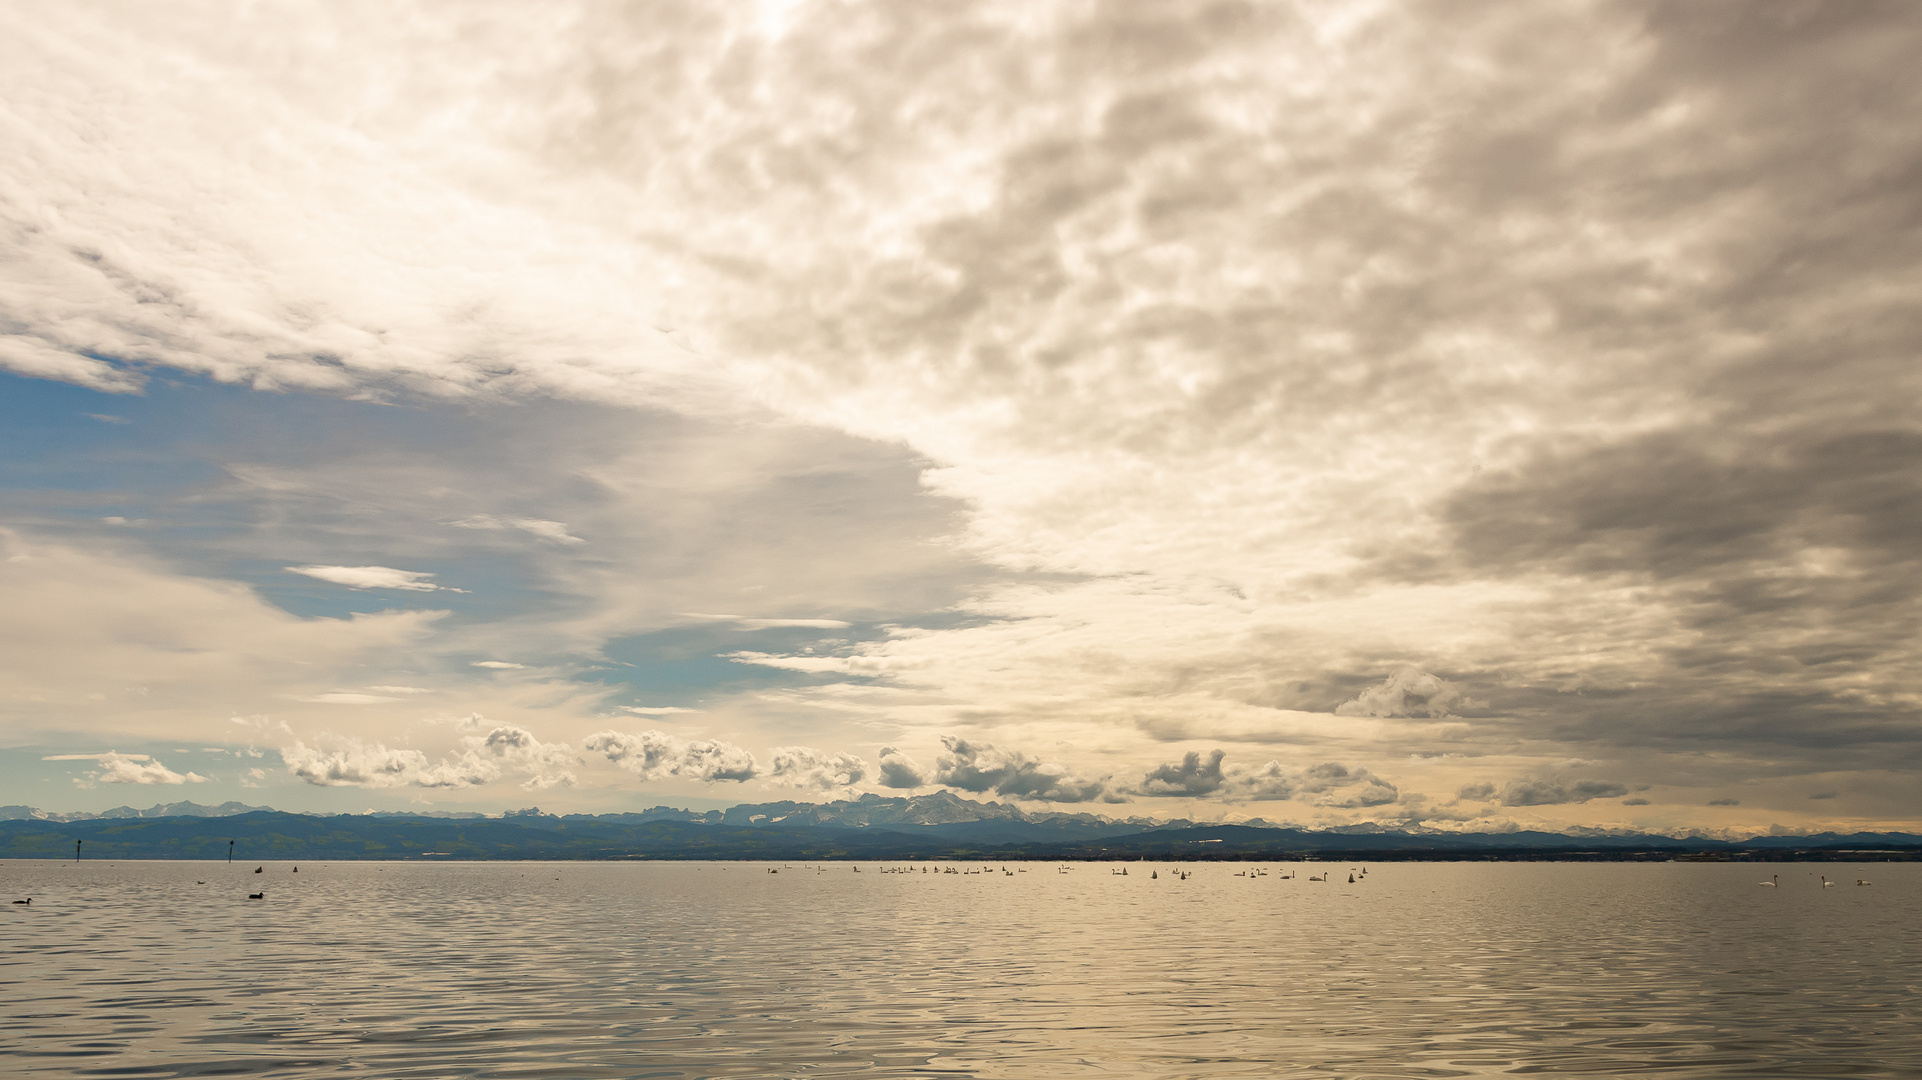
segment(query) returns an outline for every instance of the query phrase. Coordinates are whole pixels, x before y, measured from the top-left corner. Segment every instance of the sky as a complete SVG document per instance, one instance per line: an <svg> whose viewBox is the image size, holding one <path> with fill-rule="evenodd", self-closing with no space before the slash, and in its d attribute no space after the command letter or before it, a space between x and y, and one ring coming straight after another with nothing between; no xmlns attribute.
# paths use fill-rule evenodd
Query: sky
<svg viewBox="0 0 1922 1080"><path fill-rule="evenodd" d="M0 801L59 810L234 800L284 809L619 810L949 791L1044 811L1447 829L1922 830L1922 422L1922 75L1922 14L1906 3L692 3L60 3L0 9L0 746Z"/></svg>

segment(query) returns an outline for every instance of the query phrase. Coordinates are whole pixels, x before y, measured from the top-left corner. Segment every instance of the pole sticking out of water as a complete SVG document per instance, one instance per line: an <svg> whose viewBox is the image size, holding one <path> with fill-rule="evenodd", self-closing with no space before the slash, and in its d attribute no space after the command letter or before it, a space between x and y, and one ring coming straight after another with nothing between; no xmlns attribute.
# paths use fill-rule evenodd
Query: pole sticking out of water
<svg viewBox="0 0 1922 1080"><path fill-rule="evenodd" d="M79 863L81 855L81 846L84 840L76 839L76 850L75 861Z"/></svg>
<svg viewBox="0 0 1922 1080"><path fill-rule="evenodd" d="M229 842L230 847L229 852L228 863L231 864L233 855L235 840L231 838Z"/></svg>

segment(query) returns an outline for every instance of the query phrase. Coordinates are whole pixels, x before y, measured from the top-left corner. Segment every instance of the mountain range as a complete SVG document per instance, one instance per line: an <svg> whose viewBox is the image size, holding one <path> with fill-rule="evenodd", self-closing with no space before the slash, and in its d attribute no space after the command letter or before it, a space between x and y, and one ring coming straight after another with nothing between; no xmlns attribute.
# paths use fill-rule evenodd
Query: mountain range
<svg viewBox="0 0 1922 1080"><path fill-rule="evenodd" d="M1586 830L1579 834L1532 831L1469 833L1372 825L1309 831L1258 820L1229 824L1143 818L1115 819L1088 813L1038 812L941 793L908 797L865 796L826 803L773 802L702 812L659 806L644 811L596 815L551 815L532 807L495 817L459 812L381 812L352 815L295 814L230 802L212 808L191 803L161 804L143 811L124 807L97 814L52 814L26 807L0 807L0 858L65 858L81 847L93 858L223 858L232 840L244 858L368 859L451 858L470 859L795 858L1222 859L1359 856L1386 858L1670 857L1693 854L1709 858L1849 857L1922 858L1922 837L1908 832L1764 836L1743 840Z"/></svg>
<svg viewBox="0 0 1922 1080"><path fill-rule="evenodd" d="M273 812L272 808L250 806L234 801L211 806L185 801L155 805L145 810L122 806L96 813L84 811L66 812L52 812L24 805L0 805L0 821L35 820L62 822L91 820L178 817L223 817L256 812Z"/></svg>

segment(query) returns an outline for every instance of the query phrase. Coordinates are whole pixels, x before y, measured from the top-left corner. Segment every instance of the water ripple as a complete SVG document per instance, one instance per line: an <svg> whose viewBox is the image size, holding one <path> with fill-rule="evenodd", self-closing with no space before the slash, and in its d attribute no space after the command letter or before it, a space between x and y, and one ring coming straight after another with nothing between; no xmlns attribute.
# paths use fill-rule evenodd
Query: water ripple
<svg viewBox="0 0 1922 1080"><path fill-rule="evenodd" d="M1919 867L1878 865L1874 889L1754 889L1752 867L1691 864L1384 864L1355 884L1235 877L1236 865L1200 865L1188 881L1099 867L967 875L792 868L776 876L753 864L351 864L250 867L187 863L0 865L8 890L36 901L11 908L0 956L0 1072L25 1077L367 1076L409 1078L971 1077L1016 1080L1133 1077L1437 1078L1527 1074L1694 1077L1922 1076L1922 1024L1918 1017Z"/></svg>

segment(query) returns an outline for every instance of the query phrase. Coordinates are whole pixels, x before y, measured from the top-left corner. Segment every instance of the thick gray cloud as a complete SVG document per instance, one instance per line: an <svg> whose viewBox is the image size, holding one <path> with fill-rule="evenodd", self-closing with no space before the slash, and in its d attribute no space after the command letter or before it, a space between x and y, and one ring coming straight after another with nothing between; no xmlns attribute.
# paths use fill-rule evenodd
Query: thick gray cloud
<svg viewBox="0 0 1922 1080"><path fill-rule="evenodd" d="M1521 807L1582 803L1599 798L1611 798L1628 795L1629 787L1619 782L1604 780L1587 780L1565 781L1549 779L1522 779L1508 782L1499 794L1502 806Z"/></svg>
<svg viewBox="0 0 1922 1080"><path fill-rule="evenodd" d="M1304 769L1292 769L1273 759L1254 769L1242 767L1223 768L1226 753L1218 748L1205 755L1188 751L1180 762L1165 763L1149 771L1128 794L1149 797L1212 798L1233 802L1290 800L1300 796L1321 808L1350 809L1381 807L1402 799L1397 787L1364 768L1354 768L1335 762L1326 762Z"/></svg>
<svg viewBox="0 0 1922 1080"><path fill-rule="evenodd" d="M1136 791L1138 795L1156 796L1200 797L1215 793L1225 782L1222 766L1225 753L1218 749L1211 752L1204 763L1199 752L1188 752L1181 762L1161 765L1147 773Z"/></svg>
<svg viewBox="0 0 1922 1080"><path fill-rule="evenodd" d="M927 784L927 775L915 760L894 747L886 746L880 750L878 761L880 773L878 780L885 787L895 789L914 789Z"/></svg>
<svg viewBox="0 0 1922 1080"><path fill-rule="evenodd" d="M934 778L936 783L969 792L986 793L1052 802L1116 801L1119 797L1110 792L1105 779L1087 779L1075 776L1067 767L1034 759L1018 751L1002 750L990 744L973 742L953 736L943 736L941 741L945 751L937 760Z"/></svg>

